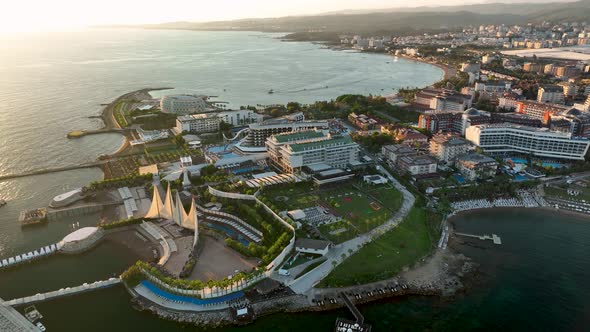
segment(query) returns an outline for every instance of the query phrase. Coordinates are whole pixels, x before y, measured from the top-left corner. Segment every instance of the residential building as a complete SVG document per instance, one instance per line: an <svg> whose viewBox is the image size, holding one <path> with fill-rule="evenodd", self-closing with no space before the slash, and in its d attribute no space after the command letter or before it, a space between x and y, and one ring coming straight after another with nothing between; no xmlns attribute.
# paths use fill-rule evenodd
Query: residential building
<svg viewBox="0 0 590 332"><path fill-rule="evenodd" d="M492 120L489 112L478 110L474 108L470 108L461 114L461 128L459 132L461 135L465 135L465 130L472 125L475 125L491 123Z"/></svg>
<svg viewBox="0 0 590 332"><path fill-rule="evenodd" d="M525 99L524 96L516 94L517 93L511 92L505 92L499 97L498 98L498 108L506 110L516 110L518 106L518 102Z"/></svg>
<svg viewBox="0 0 590 332"><path fill-rule="evenodd" d="M469 153L458 156L455 162L455 165L466 179L470 181L487 178L495 175L498 167L498 162L491 158L481 154L475 153Z"/></svg>
<svg viewBox="0 0 590 332"><path fill-rule="evenodd" d="M275 166L287 173L293 173L298 171L303 167L315 164L325 164L335 168L345 168L350 164L355 163L359 161L359 148L358 144L354 142L350 136L346 136L326 134L320 131L303 131L301 132L289 133L273 135L267 139L266 145L269 156Z"/></svg>
<svg viewBox="0 0 590 332"><path fill-rule="evenodd" d="M476 92L496 93L500 93L510 91L512 84L511 82L499 81L488 81L484 82L476 82L475 84L475 88L474 88Z"/></svg>
<svg viewBox="0 0 590 332"><path fill-rule="evenodd" d="M413 156L406 156L399 158L397 171L402 174L409 173L414 176L419 175L424 175L436 173L437 169L437 161L434 159L426 155L417 155Z"/></svg>
<svg viewBox="0 0 590 332"><path fill-rule="evenodd" d="M209 133L219 131L219 126L222 120L216 113L202 113L200 114L187 115L179 116L176 120L176 131L179 133L183 132L198 133Z"/></svg>
<svg viewBox="0 0 590 332"><path fill-rule="evenodd" d="M536 128L504 123L506 124L493 124L473 126L467 129L466 134L466 139L482 149L486 154L508 154L519 153L539 157L576 160L583 160L590 144L590 141L584 138L576 138L570 133L551 131L546 128Z"/></svg>
<svg viewBox="0 0 590 332"><path fill-rule="evenodd" d="M417 150L405 144L397 144L395 145L386 145L382 147L382 153L384 157L389 166L394 169L397 165L398 161L401 157L408 156L414 156L418 154Z"/></svg>
<svg viewBox="0 0 590 332"><path fill-rule="evenodd" d="M466 108L471 107L473 96L462 94L452 90L430 88L426 88L415 94L415 104L420 107L437 111L447 112L458 111L464 111Z"/></svg>
<svg viewBox="0 0 590 332"><path fill-rule="evenodd" d="M370 117L365 114L357 114L353 112L348 115L348 120L355 126L362 130L371 130L376 129L379 123L380 122Z"/></svg>
<svg viewBox="0 0 590 332"><path fill-rule="evenodd" d="M420 115L419 117L418 126L419 128L426 129L432 133L441 132L459 132L460 128L458 125L460 123L462 112L449 112L445 113L435 112L430 111Z"/></svg>
<svg viewBox="0 0 590 332"><path fill-rule="evenodd" d="M465 154L469 149L470 144L464 139L456 135L450 134L436 134L431 138L429 150L431 155L441 161L448 162L454 160L455 157L462 154Z"/></svg>
<svg viewBox="0 0 590 332"><path fill-rule="evenodd" d="M161 98L160 105L162 112L167 113L180 114L182 115L215 111L215 109L210 106L207 101L208 96L188 95L169 95Z"/></svg>
<svg viewBox="0 0 590 332"><path fill-rule="evenodd" d="M544 66L540 64L527 62L528 63L524 63L523 68L524 71L531 72L540 73L543 71L544 67Z"/></svg>
<svg viewBox="0 0 590 332"><path fill-rule="evenodd" d="M537 97L537 101L541 103L564 104L564 90L562 86L556 85L544 85L539 88Z"/></svg>
<svg viewBox="0 0 590 332"><path fill-rule="evenodd" d="M550 104L541 102L526 100L517 103L518 107L517 108L517 113L525 114L544 121L545 123L549 120L550 115L560 113L568 109L562 105Z"/></svg>

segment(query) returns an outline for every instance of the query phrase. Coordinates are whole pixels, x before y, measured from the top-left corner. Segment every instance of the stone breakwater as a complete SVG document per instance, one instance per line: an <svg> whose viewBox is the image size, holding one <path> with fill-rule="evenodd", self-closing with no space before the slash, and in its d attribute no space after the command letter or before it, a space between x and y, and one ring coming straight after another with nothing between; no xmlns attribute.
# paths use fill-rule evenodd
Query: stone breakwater
<svg viewBox="0 0 590 332"><path fill-rule="evenodd" d="M172 310L158 305L139 296L135 296L132 301L134 309L150 312L164 319L180 323L206 327L219 327L233 325L244 325L253 322L256 318L277 313L314 312L327 311L345 307L345 303L340 295L344 291L355 304L361 304L403 296L430 296L451 297L466 288L466 281L476 270L476 265L468 258L461 254L455 254L448 250L437 250L432 256L425 259L412 269L408 269L395 278L367 284L341 288L323 289L312 289L304 295L292 295L249 303L247 306L252 314L247 320L240 320L236 318L233 309L229 308L216 311L198 312L184 312ZM127 288L134 296L134 291Z"/></svg>

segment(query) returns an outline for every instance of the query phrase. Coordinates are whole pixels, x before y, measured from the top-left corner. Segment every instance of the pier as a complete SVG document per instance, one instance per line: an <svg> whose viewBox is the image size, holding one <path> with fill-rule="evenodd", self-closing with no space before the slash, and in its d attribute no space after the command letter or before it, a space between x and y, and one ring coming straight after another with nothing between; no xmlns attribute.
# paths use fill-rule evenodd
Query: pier
<svg viewBox="0 0 590 332"><path fill-rule="evenodd" d="M489 235L478 235L463 233L455 233L456 235L461 236L475 238L482 240L491 240L494 244L498 245L502 245L501 238L495 234Z"/></svg>
<svg viewBox="0 0 590 332"><path fill-rule="evenodd" d="M4 259L0 260L0 269L9 267L28 262L44 257L57 253L61 249L62 245L61 243L57 243L35 250L31 252Z"/></svg>
<svg viewBox="0 0 590 332"><path fill-rule="evenodd" d="M354 304L343 291L339 294L342 297L345 304L355 317L356 322L355 322L340 318L337 318L335 325L335 331L350 332L371 332L371 326L364 323L364 317L362 314Z"/></svg>
<svg viewBox="0 0 590 332"><path fill-rule="evenodd" d="M66 166L53 168L42 169L38 170L28 171L21 173L4 175L0 176L0 181L3 181L12 179L38 175L54 173L67 171L80 169L91 168L99 167L106 163L106 161L98 161L96 162L92 162L75 165Z"/></svg>
<svg viewBox="0 0 590 332"><path fill-rule="evenodd" d="M104 281L97 281L90 284L86 283L80 286L63 288L59 290L16 299L5 301L5 304L12 306L18 306L31 304L50 300L62 297L74 295L98 289L111 287L120 283L121 283L121 279L117 278L111 278Z"/></svg>

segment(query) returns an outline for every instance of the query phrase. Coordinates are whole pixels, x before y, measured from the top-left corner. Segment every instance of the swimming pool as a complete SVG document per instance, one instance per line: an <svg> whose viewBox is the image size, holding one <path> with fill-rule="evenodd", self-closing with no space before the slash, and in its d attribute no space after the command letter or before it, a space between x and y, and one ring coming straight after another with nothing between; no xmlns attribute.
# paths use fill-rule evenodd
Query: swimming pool
<svg viewBox="0 0 590 332"><path fill-rule="evenodd" d="M190 303L198 305L208 305L217 304L237 299L243 297L245 294L241 291L233 293L219 297L206 299L201 299L185 296L173 294L165 291L157 287L157 286L146 280L141 281L141 283L144 287L148 289L153 293L157 295L170 301Z"/></svg>
<svg viewBox="0 0 590 332"><path fill-rule="evenodd" d="M213 153L218 154L231 153L231 150L235 144L232 143L232 144L216 146L208 148L207 151Z"/></svg>
<svg viewBox="0 0 590 332"><path fill-rule="evenodd" d="M226 234L230 237L235 238L237 237L238 241L242 244L247 247L248 246L250 242L247 240L239 233L230 228L215 224L210 223L206 223L207 227L208 227L212 229L220 231Z"/></svg>
<svg viewBox="0 0 590 332"><path fill-rule="evenodd" d="M465 179L462 175L458 174L453 174L453 178L459 182L461 184L465 183Z"/></svg>

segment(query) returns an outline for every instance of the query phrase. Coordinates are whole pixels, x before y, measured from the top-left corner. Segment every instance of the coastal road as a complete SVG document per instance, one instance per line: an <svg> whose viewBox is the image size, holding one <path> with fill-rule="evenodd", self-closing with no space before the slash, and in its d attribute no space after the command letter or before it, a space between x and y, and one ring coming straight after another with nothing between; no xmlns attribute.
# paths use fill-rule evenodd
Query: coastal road
<svg viewBox="0 0 590 332"><path fill-rule="evenodd" d="M299 294L304 294L309 292L313 287L316 284L328 275L337 265L341 263L348 257L356 252L366 244L372 241L388 231L398 226L401 221L406 217L415 202L415 197L388 172L381 166L380 172L390 180L393 184L403 195L403 203L400 209L384 224L360 236L335 246L325 255L326 261L306 275L296 280L287 280L279 276L273 278L285 283L294 291Z"/></svg>

